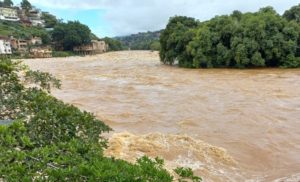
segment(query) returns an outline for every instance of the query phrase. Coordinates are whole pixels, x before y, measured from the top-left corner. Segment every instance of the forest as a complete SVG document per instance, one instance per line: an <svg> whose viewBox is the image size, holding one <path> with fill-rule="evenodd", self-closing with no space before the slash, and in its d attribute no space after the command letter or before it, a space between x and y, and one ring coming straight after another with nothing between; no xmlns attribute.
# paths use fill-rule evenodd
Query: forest
<svg viewBox="0 0 300 182"><path fill-rule="evenodd" d="M135 34L134 34L127 36L123 36L115 37L114 39L121 42L123 46L123 49L138 50L159 50L160 48L159 40L160 34L162 30L158 31L151 32L151 31Z"/></svg>
<svg viewBox="0 0 300 182"><path fill-rule="evenodd" d="M170 18L165 30L161 33L160 40L161 47L160 52L160 59L165 64L177 64L181 67L194 68L222 68L226 67L239 68L266 67L280 67L291 68L300 67L300 5L293 7L285 12L281 17L272 7L261 8L258 12L250 13L243 13L237 10L229 15L217 16L207 21L201 22L193 18L182 16L177 16Z"/></svg>

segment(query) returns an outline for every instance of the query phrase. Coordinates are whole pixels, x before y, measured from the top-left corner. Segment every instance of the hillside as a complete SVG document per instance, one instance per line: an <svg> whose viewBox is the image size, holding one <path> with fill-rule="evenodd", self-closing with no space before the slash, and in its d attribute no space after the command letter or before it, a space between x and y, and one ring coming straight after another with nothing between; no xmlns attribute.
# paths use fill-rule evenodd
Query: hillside
<svg viewBox="0 0 300 182"><path fill-rule="evenodd" d="M41 37L44 43L49 43L50 39L49 31L48 33L45 28L32 26L31 27L22 25L23 24L12 22L4 21L0 21L0 35L3 36L8 36L6 37L12 36L17 38L21 38L28 39L35 36L40 37Z"/></svg>
<svg viewBox="0 0 300 182"><path fill-rule="evenodd" d="M159 40L160 34L162 31L161 29L160 31L156 31L152 32L150 31L136 34L128 35L130 36L125 36L115 37L116 40L120 41L123 45L125 49L138 50L158 50L159 48Z"/></svg>

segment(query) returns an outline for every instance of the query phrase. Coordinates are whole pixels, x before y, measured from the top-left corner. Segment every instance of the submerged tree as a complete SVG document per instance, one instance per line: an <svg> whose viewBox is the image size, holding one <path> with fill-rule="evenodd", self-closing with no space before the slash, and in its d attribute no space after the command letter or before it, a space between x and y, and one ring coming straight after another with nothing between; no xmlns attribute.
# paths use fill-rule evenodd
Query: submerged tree
<svg viewBox="0 0 300 182"><path fill-rule="evenodd" d="M254 13L242 13L238 11L234 11L230 16L218 16L206 22L195 24L187 24L193 26L188 26L183 23L185 19L175 17L170 19L165 31L163 33L160 40L162 47L160 53L161 61L166 64L171 64L178 59L179 66L199 68L200 67L208 68L215 67L235 67L239 68L252 67L300 67L300 25L293 21L288 21L282 17L271 7L265 7Z"/></svg>
<svg viewBox="0 0 300 182"><path fill-rule="evenodd" d="M165 30L161 33L160 40L161 49L160 50L160 57L162 62L166 64L174 64L174 63L178 58L181 63L186 56L186 45L194 36L194 32L190 30L198 26L199 22L197 21L193 18L182 16L175 16L169 20L169 22Z"/></svg>

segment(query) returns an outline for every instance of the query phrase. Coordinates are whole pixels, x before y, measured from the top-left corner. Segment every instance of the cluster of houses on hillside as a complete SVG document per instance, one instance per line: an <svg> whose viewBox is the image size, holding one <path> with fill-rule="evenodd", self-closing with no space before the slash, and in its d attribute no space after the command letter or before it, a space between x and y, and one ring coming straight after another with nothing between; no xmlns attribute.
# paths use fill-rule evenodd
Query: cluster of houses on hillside
<svg viewBox="0 0 300 182"><path fill-rule="evenodd" d="M13 54L14 53L18 53L19 56L23 57L25 56L33 58L47 58L52 57L52 47L48 45L47 46L43 45L42 46L42 41L40 37L31 37L33 38L27 40L25 39L17 39L13 37L8 37L0 36L0 55L4 55L8 56ZM92 40L91 43L85 45L79 46L74 47L73 50L75 53L82 55L87 55L103 53L107 51L108 50L108 46L107 45L104 41Z"/></svg>
<svg viewBox="0 0 300 182"><path fill-rule="evenodd" d="M42 39L39 37L33 37L29 39L20 39L13 37L6 37L0 35L0 55L12 55L14 52L23 57L24 56L35 58L47 58L52 56L52 47L57 47L57 45L47 46L42 45ZM4 21L17 22L25 26L35 26L44 27L45 23L42 17L42 11L34 7L29 10L25 10L19 7L0 7L0 21ZM73 51L79 54L87 55L88 54L96 54L106 52L108 48L104 41L92 40L90 44L74 47Z"/></svg>
<svg viewBox="0 0 300 182"><path fill-rule="evenodd" d="M52 50L50 46L44 46L42 45L42 41L40 37L31 37L33 38L27 40L25 39L17 39L13 37L6 37L0 36L0 54L3 55L11 55L14 53L18 53L20 57L21 56L26 56L34 58L43 58L52 57Z"/></svg>
<svg viewBox="0 0 300 182"><path fill-rule="evenodd" d="M42 11L34 7L27 11L26 10L16 6L17 7L0 7L0 20L16 22L18 22L24 25L29 26L39 26L44 27L45 25L44 19L43 21L42 18Z"/></svg>
<svg viewBox="0 0 300 182"><path fill-rule="evenodd" d="M19 39L12 37L6 37L0 35L0 55L10 55L17 52L21 56L28 55L34 57L51 57L52 51L49 46L42 46L42 41L40 37L33 37L30 39ZM13 7L0 7L0 21L17 22L25 26L35 26L44 27L46 23L42 19L42 11L34 7L29 10L22 9L21 7L15 6Z"/></svg>

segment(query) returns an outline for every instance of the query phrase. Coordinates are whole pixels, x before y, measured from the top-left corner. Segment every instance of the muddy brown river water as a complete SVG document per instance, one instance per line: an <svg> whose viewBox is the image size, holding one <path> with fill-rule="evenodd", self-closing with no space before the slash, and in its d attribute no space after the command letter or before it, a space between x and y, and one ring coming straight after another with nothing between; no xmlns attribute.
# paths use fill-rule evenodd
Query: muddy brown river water
<svg viewBox="0 0 300 182"><path fill-rule="evenodd" d="M110 136L110 147L105 154L132 161L145 154L153 157L160 156L164 158L169 169L175 168L177 165L190 167L207 181L300 181L300 69L259 69L249 70L227 69L209 69L201 70L185 69L161 65L157 52L137 51L126 51L86 57L39 59L25 61L31 68L49 72L62 80L62 89L52 92L56 97L93 113L115 130Z"/></svg>

